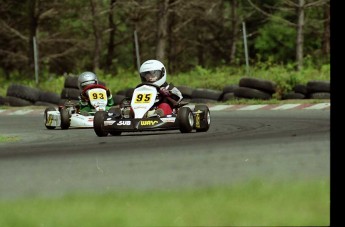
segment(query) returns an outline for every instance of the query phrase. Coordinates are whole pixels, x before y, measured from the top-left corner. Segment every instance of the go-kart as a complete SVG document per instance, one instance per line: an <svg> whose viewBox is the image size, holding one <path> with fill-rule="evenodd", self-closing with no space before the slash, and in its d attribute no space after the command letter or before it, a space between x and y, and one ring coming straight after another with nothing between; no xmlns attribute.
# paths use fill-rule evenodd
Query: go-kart
<svg viewBox="0 0 345 227"><path fill-rule="evenodd" d="M75 103L69 100L63 105L58 107L58 111L53 107L47 107L44 112L44 124L47 129L54 129L59 126L61 129L76 128L92 128L93 126L94 116L97 111L104 111L108 109L107 104L107 96L106 91L102 85L94 85L93 88L86 91L92 106L93 107L90 112L84 113L80 113L78 104Z"/></svg>
<svg viewBox="0 0 345 227"><path fill-rule="evenodd" d="M108 111L97 111L94 116L93 127L97 136L102 137L109 135L118 136L123 132L137 132L148 131L171 130L180 130L181 133L189 133L194 130L197 132L205 132L209 130L211 119L209 109L207 105L197 105L192 109L188 106L186 106L189 102L177 102L170 97L166 97L173 105L173 111L171 115L158 116L155 112L157 105L163 97L159 92L159 87L150 83L142 83L135 88L131 99L125 99L120 103L119 107L115 107Z"/></svg>

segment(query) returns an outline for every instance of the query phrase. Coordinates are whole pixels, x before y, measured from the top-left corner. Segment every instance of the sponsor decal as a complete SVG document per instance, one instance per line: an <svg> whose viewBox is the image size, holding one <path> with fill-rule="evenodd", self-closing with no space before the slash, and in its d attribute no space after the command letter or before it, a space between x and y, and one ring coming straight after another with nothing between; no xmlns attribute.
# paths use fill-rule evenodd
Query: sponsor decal
<svg viewBox="0 0 345 227"><path fill-rule="evenodd" d="M196 128L200 128L200 114L201 113L197 112L195 117L196 123Z"/></svg>
<svg viewBox="0 0 345 227"><path fill-rule="evenodd" d="M110 120L106 120L108 121L104 121L104 126L107 126L112 125L117 121Z"/></svg>
<svg viewBox="0 0 345 227"><path fill-rule="evenodd" d="M89 118L82 115L75 115L74 118L82 120L85 120L85 117L87 119Z"/></svg>
<svg viewBox="0 0 345 227"><path fill-rule="evenodd" d="M156 120L143 120L145 121L140 121L140 125L143 126L152 126L158 123L158 121Z"/></svg>
<svg viewBox="0 0 345 227"><path fill-rule="evenodd" d="M47 121L47 125L50 126L52 125L53 117L52 115L49 115Z"/></svg>
<svg viewBox="0 0 345 227"><path fill-rule="evenodd" d="M131 125L131 121L120 121L116 123L118 124L116 125Z"/></svg>
<svg viewBox="0 0 345 227"><path fill-rule="evenodd" d="M166 122L171 122L171 123L175 122L176 118L174 117L169 117L167 118L161 118L161 121Z"/></svg>
<svg viewBox="0 0 345 227"><path fill-rule="evenodd" d="M146 106L133 106L135 107L131 107L134 109L146 109Z"/></svg>

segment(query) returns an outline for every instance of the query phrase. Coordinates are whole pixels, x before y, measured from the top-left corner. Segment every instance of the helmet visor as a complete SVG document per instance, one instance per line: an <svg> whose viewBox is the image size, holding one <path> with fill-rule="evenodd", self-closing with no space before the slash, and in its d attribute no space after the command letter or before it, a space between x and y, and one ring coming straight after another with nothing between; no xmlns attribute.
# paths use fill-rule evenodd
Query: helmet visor
<svg viewBox="0 0 345 227"><path fill-rule="evenodd" d="M85 89L88 85L93 84L97 84L97 82L93 80L91 81L86 81L82 83L81 82L81 86L80 84L82 90Z"/></svg>
<svg viewBox="0 0 345 227"><path fill-rule="evenodd" d="M155 82L160 79L162 74L161 70L151 70L153 71L148 71L140 73L141 78L142 76L143 81L150 82Z"/></svg>

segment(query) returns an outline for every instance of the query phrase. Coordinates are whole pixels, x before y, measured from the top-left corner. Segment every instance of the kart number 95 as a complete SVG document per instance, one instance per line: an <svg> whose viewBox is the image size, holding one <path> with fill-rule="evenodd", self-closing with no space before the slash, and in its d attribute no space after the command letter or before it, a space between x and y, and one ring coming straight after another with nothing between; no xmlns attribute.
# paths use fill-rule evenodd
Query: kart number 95
<svg viewBox="0 0 345 227"><path fill-rule="evenodd" d="M151 93L147 94L139 94L141 93L137 94L135 99L135 103L149 103L151 99L152 95Z"/></svg>

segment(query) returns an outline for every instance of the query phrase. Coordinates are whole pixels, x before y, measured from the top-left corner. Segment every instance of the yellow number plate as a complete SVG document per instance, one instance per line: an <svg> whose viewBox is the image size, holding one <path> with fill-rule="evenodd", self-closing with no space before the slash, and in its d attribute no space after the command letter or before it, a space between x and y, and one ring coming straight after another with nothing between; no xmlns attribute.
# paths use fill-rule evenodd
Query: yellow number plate
<svg viewBox="0 0 345 227"><path fill-rule="evenodd" d="M151 99L152 95L151 93L145 94L138 93L136 96L134 103L149 103Z"/></svg>
<svg viewBox="0 0 345 227"><path fill-rule="evenodd" d="M104 90L94 91L91 90L89 93L89 97L90 101L95 100L103 100L107 97L106 95L106 91Z"/></svg>

